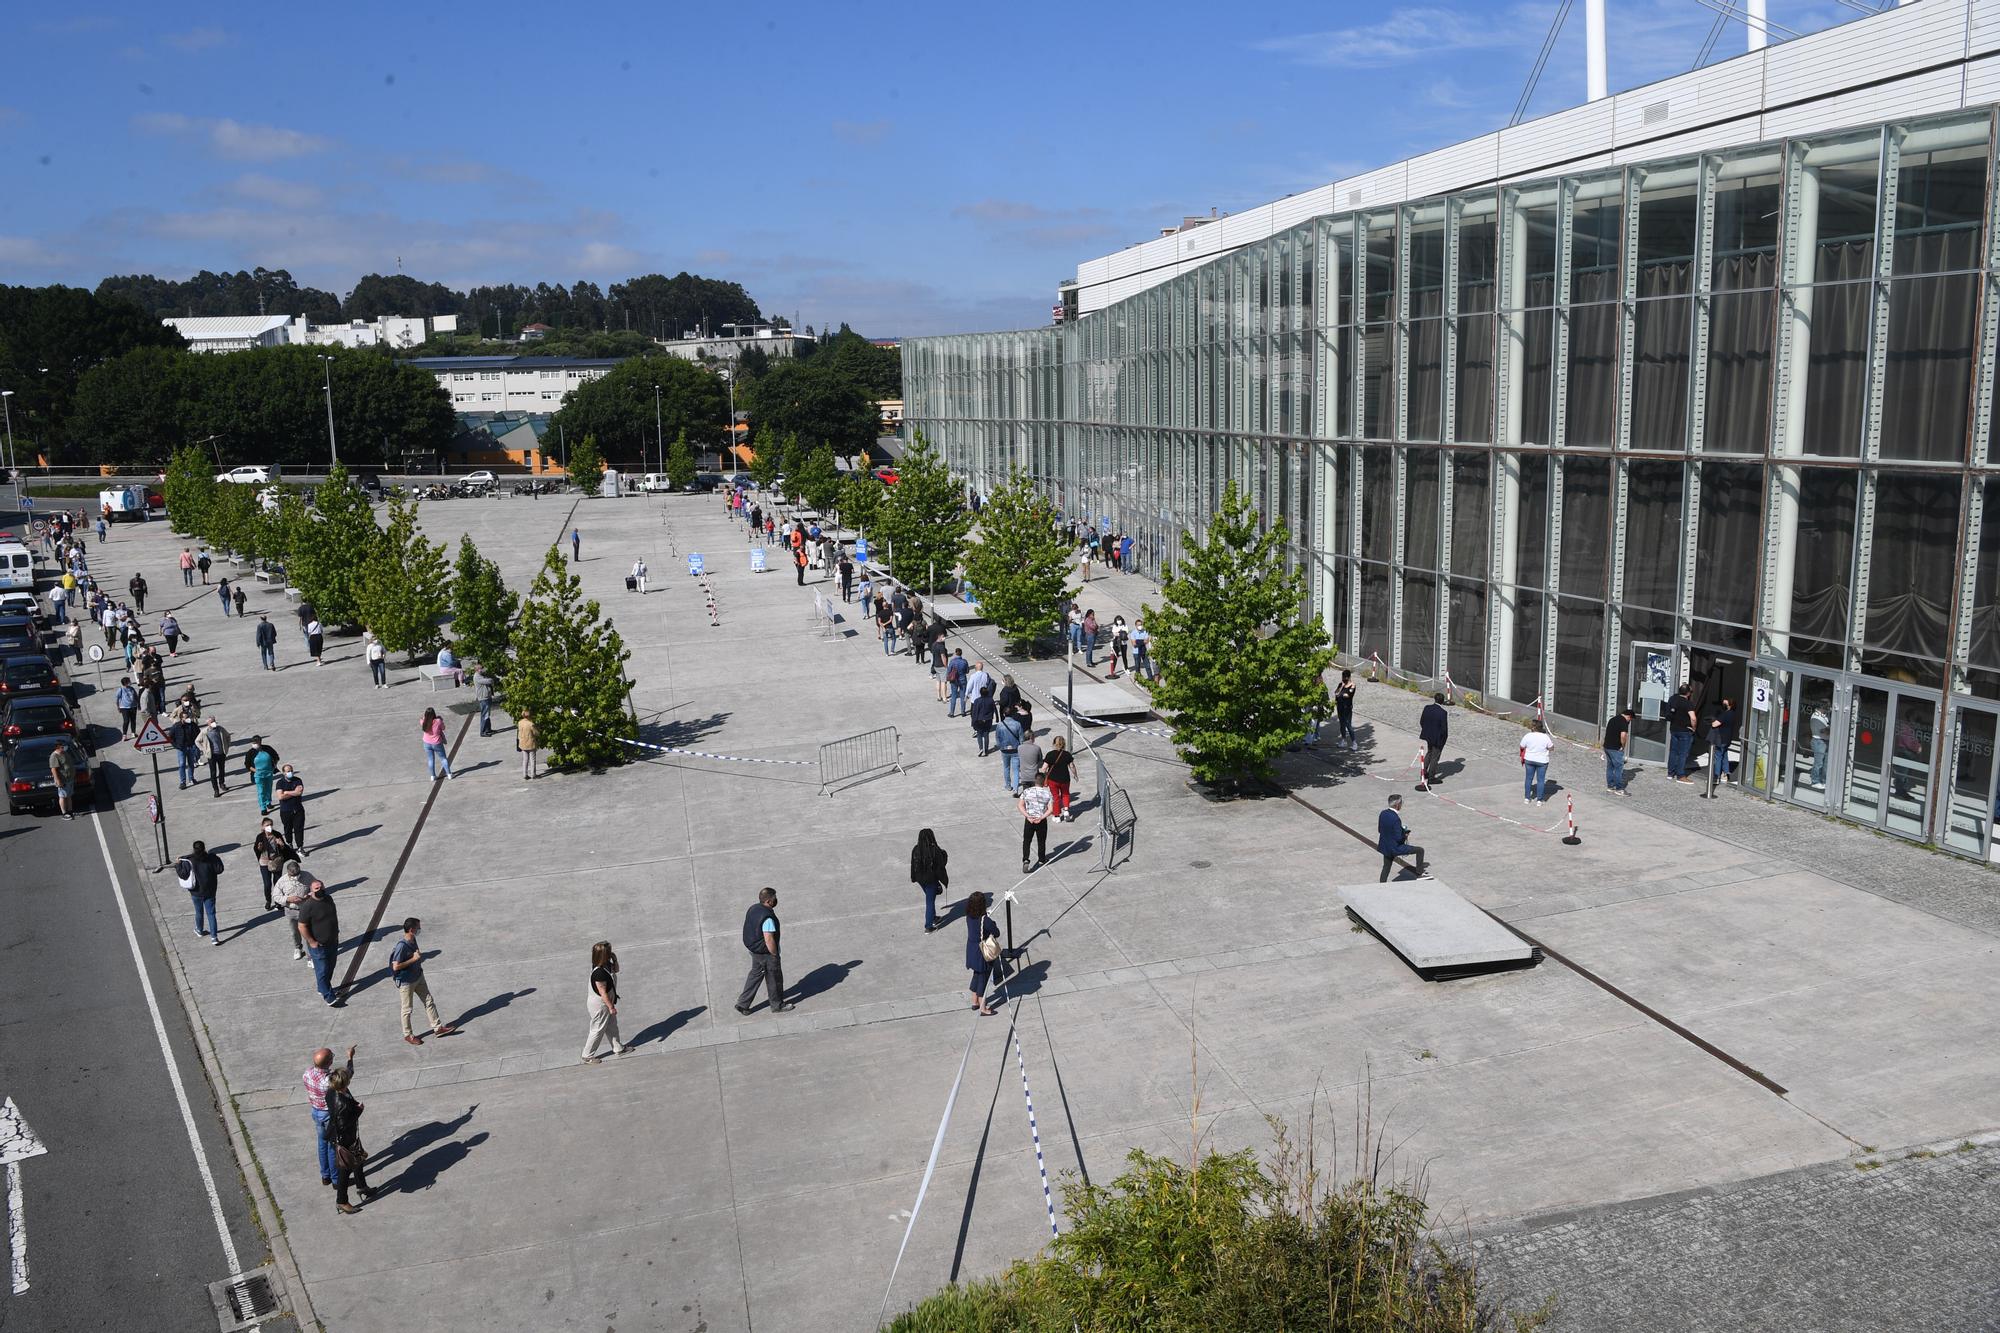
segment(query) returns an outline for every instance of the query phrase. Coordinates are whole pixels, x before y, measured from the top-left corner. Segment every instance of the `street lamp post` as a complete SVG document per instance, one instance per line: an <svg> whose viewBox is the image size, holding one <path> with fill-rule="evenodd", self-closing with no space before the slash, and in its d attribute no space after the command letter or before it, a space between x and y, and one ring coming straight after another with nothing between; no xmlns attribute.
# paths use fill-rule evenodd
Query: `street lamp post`
<svg viewBox="0 0 2000 1333"><path fill-rule="evenodd" d="M664 442L661 412L661 387L657 382L655 386L656 408L656 438L658 442L661 475L665 475L664 454Z"/></svg>
<svg viewBox="0 0 2000 1333"><path fill-rule="evenodd" d="M10 472L16 471L16 459L11 428L11 405L8 401L14 394L13 390L0 391L0 412L4 412L7 449L7 467Z"/></svg>
<svg viewBox="0 0 2000 1333"><path fill-rule="evenodd" d="M324 363L325 377L325 396L327 415L331 464L337 465L338 461L333 408L331 397L330 372L334 357L321 354L318 358Z"/></svg>

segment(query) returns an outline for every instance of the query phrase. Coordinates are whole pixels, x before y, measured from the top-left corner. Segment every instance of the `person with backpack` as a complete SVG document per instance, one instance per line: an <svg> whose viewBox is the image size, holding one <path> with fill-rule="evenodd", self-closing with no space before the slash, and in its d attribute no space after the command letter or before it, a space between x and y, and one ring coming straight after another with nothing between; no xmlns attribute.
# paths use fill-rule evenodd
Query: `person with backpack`
<svg viewBox="0 0 2000 1333"><path fill-rule="evenodd" d="M927 934L938 928L936 906L939 895L948 889L948 853L938 844L932 829L926 828L921 830L911 852L910 875L912 882L917 884L924 896L924 929Z"/></svg>
<svg viewBox="0 0 2000 1333"><path fill-rule="evenodd" d="M1021 794L1022 776L1019 760L1019 748L1026 732L1018 716L1010 711L1000 714L995 726L995 742L1002 758L1002 785L1010 796Z"/></svg>
<svg viewBox="0 0 2000 1333"><path fill-rule="evenodd" d="M993 688L990 681L980 692L969 710L970 724L977 741L977 753L982 757L989 753L991 734L997 719L997 707L993 695Z"/></svg>
<svg viewBox="0 0 2000 1333"><path fill-rule="evenodd" d="M736 1013L749 1015L760 985L767 987L771 1013L783 1013L797 1007L785 1001L780 949L780 925L776 911L778 896L774 888L766 887L759 891L757 902L747 911L743 928L743 943L752 960L745 986L735 1005Z"/></svg>
<svg viewBox="0 0 2000 1333"><path fill-rule="evenodd" d="M431 1035L440 1038L453 1035L458 1029L443 1022L423 974L423 955L418 938L422 923L418 917L408 917L403 923L403 933L392 948L389 961L391 978L398 991L403 1038L408 1045L421 1046L424 1040L414 1034L412 1022L414 1003L421 1000L431 1025Z"/></svg>
<svg viewBox="0 0 2000 1333"><path fill-rule="evenodd" d="M1075 818L1070 808L1074 755L1068 748L1064 736L1054 736L1051 741L1049 751L1044 762L1047 782L1053 801L1055 820L1070 823Z"/></svg>
<svg viewBox="0 0 2000 1333"><path fill-rule="evenodd" d="M246 613L247 598L240 581L232 589L231 596L236 616L241 619Z"/></svg>
<svg viewBox="0 0 2000 1333"><path fill-rule="evenodd" d="M138 729L136 719L141 697L128 675L120 678L120 684L114 696L114 705L121 718L121 740L136 736Z"/></svg>
<svg viewBox="0 0 2000 1333"><path fill-rule="evenodd" d="M137 609L143 614L148 585L142 573L135 573L128 583L128 591Z"/></svg>
<svg viewBox="0 0 2000 1333"><path fill-rule="evenodd" d="M220 877L224 867L220 858L207 850L204 841L193 841L190 852L175 863L179 886L189 892L193 901L198 936L210 937L213 945L220 946L219 931L216 919L216 903Z"/></svg>
<svg viewBox="0 0 2000 1333"><path fill-rule="evenodd" d="M947 718L955 717L965 710L967 682L970 669L961 647L955 650L945 668L945 681L948 691L947 704Z"/></svg>

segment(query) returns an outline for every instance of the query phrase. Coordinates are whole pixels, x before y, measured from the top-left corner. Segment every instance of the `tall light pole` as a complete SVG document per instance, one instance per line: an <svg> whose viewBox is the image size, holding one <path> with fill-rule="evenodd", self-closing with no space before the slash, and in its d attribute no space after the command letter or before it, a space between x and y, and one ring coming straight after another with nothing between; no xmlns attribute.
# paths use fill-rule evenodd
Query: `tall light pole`
<svg viewBox="0 0 2000 1333"><path fill-rule="evenodd" d="M11 430L11 406L9 402L15 391L11 390L0 391L0 412L4 412L7 448L7 465L10 472L17 471L13 437Z"/></svg>
<svg viewBox="0 0 2000 1333"><path fill-rule="evenodd" d="M657 382L655 386L656 406L656 436L658 443L661 475L665 475L664 454L664 442L661 412L661 387Z"/></svg>
<svg viewBox="0 0 2000 1333"><path fill-rule="evenodd" d="M337 465L338 461L333 408L331 397L330 376L331 366L335 358L323 354L318 357L324 363L325 377L325 396L328 424L330 455L332 464Z"/></svg>
<svg viewBox="0 0 2000 1333"><path fill-rule="evenodd" d="M725 446L730 459L730 467L732 471L740 464L740 456L734 452L737 443L736 430L736 412L734 404L734 382L737 375L737 367L731 366L725 376L729 391L729 419Z"/></svg>

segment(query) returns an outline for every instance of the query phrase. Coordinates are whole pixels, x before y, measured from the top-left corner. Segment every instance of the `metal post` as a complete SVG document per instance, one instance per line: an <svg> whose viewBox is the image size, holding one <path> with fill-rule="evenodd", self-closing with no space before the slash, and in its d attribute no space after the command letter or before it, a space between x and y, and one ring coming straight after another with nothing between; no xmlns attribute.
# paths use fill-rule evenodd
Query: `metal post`
<svg viewBox="0 0 2000 1333"><path fill-rule="evenodd" d="M166 823L166 809L163 796L159 765L158 751L149 751L151 756L155 789L155 807L158 811L158 838L160 850L160 861L155 870L164 870L169 862L168 850L169 844ZM149 714L149 722L153 720Z"/></svg>
<svg viewBox="0 0 2000 1333"><path fill-rule="evenodd" d="M1074 721L1075 714L1074 701L1074 664L1075 638L1066 619L1063 629L1066 645L1067 680L1066 687L1066 747L1073 752L1075 744Z"/></svg>
<svg viewBox="0 0 2000 1333"><path fill-rule="evenodd" d="M318 358L323 361L325 374L325 389L329 434L330 459L333 465L338 463L333 407L331 398L330 377L330 369L334 357L322 355Z"/></svg>
<svg viewBox="0 0 2000 1333"><path fill-rule="evenodd" d="M1015 955L1015 951L1012 912L1014 899L1011 891L1006 894L1004 902L1006 923L1007 954L1010 959Z"/></svg>
<svg viewBox="0 0 2000 1333"><path fill-rule="evenodd" d="M9 470L18 474L17 458L11 428L11 405L9 401L15 392L13 390L0 391L0 412L4 412L7 448L7 465ZM18 488L18 475L15 476L16 483Z"/></svg>
<svg viewBox="0 0 2000 1333"><path fill-rule="evenodd" d="M655 387L656 405L656 437L658 441L660 468L660 473L665 474L664 455L664 440L661 413L661 386L656 383Z"/></svg>

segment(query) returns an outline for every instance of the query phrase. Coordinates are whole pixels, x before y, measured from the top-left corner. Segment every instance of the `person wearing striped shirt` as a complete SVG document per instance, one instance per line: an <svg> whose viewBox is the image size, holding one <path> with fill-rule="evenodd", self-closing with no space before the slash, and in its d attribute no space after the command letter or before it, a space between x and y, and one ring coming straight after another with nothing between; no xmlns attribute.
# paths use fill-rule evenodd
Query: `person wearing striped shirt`
<svg viewBox="0 0 2000 1333"><path fill-rule="evenodd" d="M326 1097L328 1081L333 1071L334 1052L329 1048L320 1048L314 1052L311 1064L302 1076L315 1128L321 1184L332 1187L337 1181L335 1146L331 1137ZM347 1049L344 1069L351 1079L357 1046L351 1045Z"/></svg>

